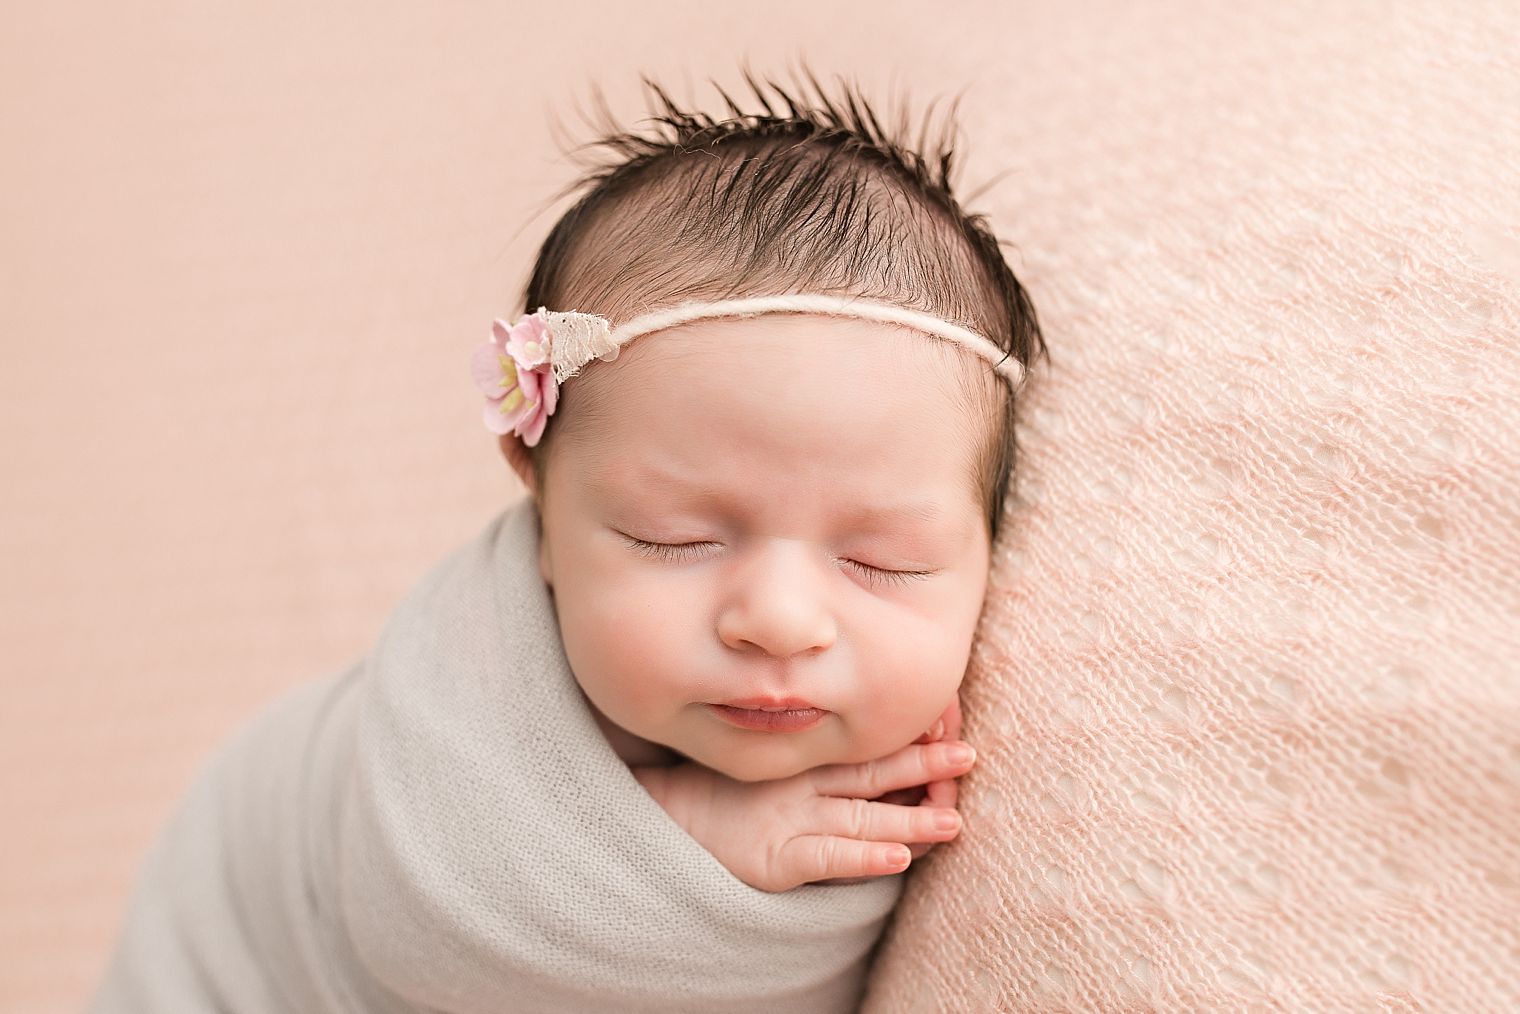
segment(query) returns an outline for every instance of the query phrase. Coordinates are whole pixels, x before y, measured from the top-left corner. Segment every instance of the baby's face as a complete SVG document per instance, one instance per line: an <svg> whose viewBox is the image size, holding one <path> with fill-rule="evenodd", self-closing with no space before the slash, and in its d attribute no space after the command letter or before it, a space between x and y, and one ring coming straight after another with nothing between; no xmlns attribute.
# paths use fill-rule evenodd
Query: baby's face
<svg viewBox="0 0 1520 1014"><path fill-rule="evenodd" d="M959 347L870 322L808 315L774 314L745 320L713 319L646 336L626 347L619 358L567 383L593 382L594 419L552 449L542 507L541 572L551 586L568 661L590 702L610 723L742 781L777 779L823 764L867 761L904 747L929 728L949 704L962 680L986 588L990 545L973 482L973 458L986 422L973 417L955 371L983 364ZM730 724L712 704L755 697L804 699L828 714L801 732L758 731Z"/></svg>

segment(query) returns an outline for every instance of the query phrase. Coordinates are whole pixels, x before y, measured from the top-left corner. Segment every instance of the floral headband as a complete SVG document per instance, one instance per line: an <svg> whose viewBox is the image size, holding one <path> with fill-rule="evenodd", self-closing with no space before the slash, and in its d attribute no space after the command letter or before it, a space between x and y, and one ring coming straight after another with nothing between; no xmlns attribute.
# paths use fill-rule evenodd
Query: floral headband
<svg viewBox="0 0 1520 1014"><path fill-rule="evenodd" d="M493 320L491 340L477 346L470 361L471 375L485 396L484 420L487 429L498 435L513 432L529 447L536 446L557 404L559 383L577 374L590 360L615 361L622 345L641 335L698 319L713 317L745 317L774 312L802 312L851 317L904 325L957 343L991 362L999 375L1017 390L1024 378L1023 365L985 337L951 322L897 305L826 295L792 294L689 303L637 316L614 329L605 317L574 311L551 311L542 306L511 325L500 319Z"/></svg>

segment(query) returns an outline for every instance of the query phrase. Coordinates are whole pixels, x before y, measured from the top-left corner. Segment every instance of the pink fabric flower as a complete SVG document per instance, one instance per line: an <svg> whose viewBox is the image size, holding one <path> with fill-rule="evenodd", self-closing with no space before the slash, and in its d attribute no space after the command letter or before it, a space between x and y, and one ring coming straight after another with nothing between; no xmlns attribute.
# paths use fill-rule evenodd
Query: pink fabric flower
<svg viewBox="0 0 1520 1014"><path fill-rule="evenodd" d="M487 428L496 434L515 433L529 447L535 446L541 437L548 419L556 408L558 383L554 376L550 359L550 337L543 316L536 312L522 317L515 326L497 318L492 325L492 339L476 348L471 360L471 375L486 397L484 420Z"/></svg>

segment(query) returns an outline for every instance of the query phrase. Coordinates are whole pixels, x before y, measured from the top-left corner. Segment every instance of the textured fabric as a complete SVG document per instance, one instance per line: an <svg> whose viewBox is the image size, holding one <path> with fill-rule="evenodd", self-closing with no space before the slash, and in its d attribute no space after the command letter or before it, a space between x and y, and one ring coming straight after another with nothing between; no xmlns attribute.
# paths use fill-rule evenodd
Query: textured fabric
<svg viewBox="0 0 1520 1014"><path fill-rule="evenodd" d="M91 1011L450 1012L843 1012L856 1008L869 954L901 889L901 877L767 894L744 885L666 816L602 737L564 657L551 601L537 569L538 520L531 499L522 499L432 570L392 614L371 653L346 672L298 687L257 715L210 760L146 861L120 942Z"/></svg>
<svg viewBox="0 0 1520 1014"><path fill-rule="evenodd" d="M962 784L964 833L918 865L872 972L866 1014L930 1011L1520 1011L1520 127L1520 4L1292 4L1062 6L1029 27L1040 39L1058 21L1061 41L1019 47L1017 99L1000 131L981 139L1022 169L997 189L1014 197L993 219L1016 241L1052 345L1053 365L1031 378L1024 415L1021 499L1011 504L963 697L965 733L981 760Z"/></svg>

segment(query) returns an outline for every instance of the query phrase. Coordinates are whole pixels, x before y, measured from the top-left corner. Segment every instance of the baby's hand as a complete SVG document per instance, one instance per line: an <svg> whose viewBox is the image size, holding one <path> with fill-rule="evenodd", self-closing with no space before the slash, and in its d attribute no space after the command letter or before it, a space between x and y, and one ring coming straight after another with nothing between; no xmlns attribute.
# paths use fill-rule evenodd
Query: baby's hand
<svg viewBox="0 0 1520 1014"><path fill-rule="evenodd" d="M691 761L671 767L633 767L634 776L674 820L739 879L760 890L781 892L816 881L861 879L903 872L911 858L905 844L947 841L959 833L959 814L951 807L919 806L875 801L890 792L952 779L969 771L975 760L952 761L947 754L959 741L914 743L889 756L858 764L822 765L787 779L743 783ZM937 817L948 816L950 827L937 827Z"/></svg>
<svg viewBox="0 0 1520 1014"><path fill-rule="evenodd" d="M952 777L905 789L894 790L876 798L878 802L892 803L911 806L935 806L945 808L955 808L958 800L958 782ZM934 726L915 741L920 744L956 740L960 738L962 725L958 693L951 701ZM917 860L934 848L935 843L910 843L911 859ZM850 883L851 879L827 882Z"/></svg>

